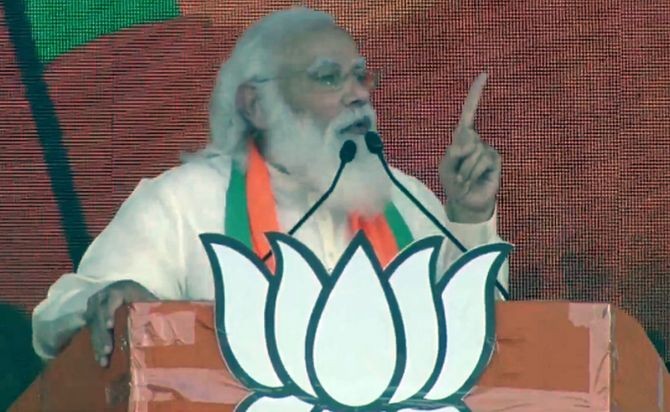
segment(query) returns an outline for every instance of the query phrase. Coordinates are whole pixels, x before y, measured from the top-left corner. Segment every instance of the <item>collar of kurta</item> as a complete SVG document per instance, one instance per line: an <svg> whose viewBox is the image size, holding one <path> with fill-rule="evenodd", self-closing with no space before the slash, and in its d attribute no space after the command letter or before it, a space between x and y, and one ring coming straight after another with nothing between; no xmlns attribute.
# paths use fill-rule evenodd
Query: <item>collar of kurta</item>
<svg viewBox="0 0 670 412"><path fill-rule="evenodd" d="M277 215L277 208L272 188L268 166L254 143L249 143L246 172L242 171L237 165L233 164L226 199L225 222L225 234L237 239L255 252L257 256L264 257L271 249L265 234L269 232L281 232L289 228L280 228ZM413 238L406 223L393 203L388 202L383 213L367 219L357 212L349 212L348 219L351 237L359 231L363 231L373 248L382 267L386 266L400 250L412 242ZM271 257L266 263L271 272L275 273L275 261Z"/></svg>

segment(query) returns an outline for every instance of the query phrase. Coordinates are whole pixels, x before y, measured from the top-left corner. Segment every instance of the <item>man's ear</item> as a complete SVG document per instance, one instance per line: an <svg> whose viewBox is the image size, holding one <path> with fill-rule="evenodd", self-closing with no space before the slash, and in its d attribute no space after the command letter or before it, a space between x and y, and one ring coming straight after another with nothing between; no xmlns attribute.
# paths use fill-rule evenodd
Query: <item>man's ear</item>
<svg viewBox="0 0 670 412"><path fill-rule="evenodd" d="M267 130L267 125L265 115L258 100L258 93L256 87L249 83L244 83L238 87L236 94L236 107L240 114L257 130Z"/></svg>

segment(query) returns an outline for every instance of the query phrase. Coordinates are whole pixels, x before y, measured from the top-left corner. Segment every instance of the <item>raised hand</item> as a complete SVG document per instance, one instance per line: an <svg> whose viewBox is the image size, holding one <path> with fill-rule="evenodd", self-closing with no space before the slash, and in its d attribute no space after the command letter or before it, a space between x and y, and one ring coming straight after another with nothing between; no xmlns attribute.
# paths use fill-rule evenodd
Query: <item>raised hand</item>
<svg viewBox="0 0 670 412"><path fill-rule="evenodd" d="M490 146L482 141L474 126L475 115L487 78L487 73L481 73L472 84L464 104L460 120L453 134L453 142L447 149L439 167L440 181L447 196L447 213L451 221L465 223L477 223L488 220L491 216L495 208L496 196L500 186L501 162L499 153Z"/></svg>

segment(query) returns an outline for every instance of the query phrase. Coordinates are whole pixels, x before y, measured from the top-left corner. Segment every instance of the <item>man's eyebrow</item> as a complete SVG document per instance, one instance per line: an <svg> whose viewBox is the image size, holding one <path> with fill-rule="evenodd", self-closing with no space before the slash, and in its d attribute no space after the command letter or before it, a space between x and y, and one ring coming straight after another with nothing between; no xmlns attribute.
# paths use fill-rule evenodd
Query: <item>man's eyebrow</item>
<svg viewBox="0 0 670 412"><path fill-rule="evenodd" d="M326 57L318 57L306 70L309 74L317 71L320 69L327 67L341 68L340 64L332 58ZM356 69L362 69L366 67L366 59L363 57L357 57L352 60L352 67Z"/></svg>
<svg viewBox="0 0 670 412"><path fill-rule="evenodd" d="M340 67L339 63L337 63L334 59L325 57L318 57L312 64L308 66L306 70L309 74L317 71L322 68L327 67Z"/></svg>

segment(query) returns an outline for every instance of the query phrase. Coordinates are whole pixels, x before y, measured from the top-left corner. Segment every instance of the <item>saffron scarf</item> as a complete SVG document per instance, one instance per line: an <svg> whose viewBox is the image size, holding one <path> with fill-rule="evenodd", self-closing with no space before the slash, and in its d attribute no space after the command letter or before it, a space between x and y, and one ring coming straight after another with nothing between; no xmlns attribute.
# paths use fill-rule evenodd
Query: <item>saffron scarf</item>
<svg viewBox="0 0 670 412"><path fill-rule="evenodd" d="M270 250L270 246L265 236L266 232L280 232L280 228L267 165L254 144L250 144L249 149L246 174L233 164L226 200L225 221L225 234L239 240L261 257L265 256ZM349 224L352 235L362 230L372 246L382 267L386 266L400 250L413 241L411 233L406 223L392 202L388 202L383 213L371 218L365 218L357 213L350 213ZM275 268L274 258L267 261L268 266L274 274Z"/></svg>

